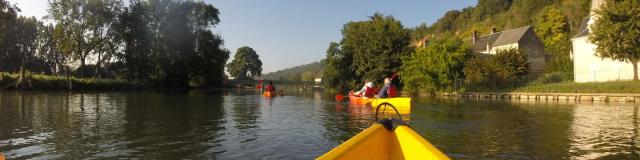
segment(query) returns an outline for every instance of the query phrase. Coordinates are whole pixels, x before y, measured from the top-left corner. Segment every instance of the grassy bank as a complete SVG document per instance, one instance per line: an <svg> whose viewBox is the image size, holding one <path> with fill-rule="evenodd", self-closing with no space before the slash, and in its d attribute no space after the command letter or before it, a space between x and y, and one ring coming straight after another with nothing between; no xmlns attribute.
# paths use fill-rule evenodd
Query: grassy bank
<svg viewBox="0 0 640 160"><path fill-rule="evenodd" d="M33 74L27 74L23 81L21 85L16 85L19 78L19 74L13 74L4 72L0 72L0 89L16 89L39 90L69 90L69 84L64 76L53 76ZM134 83L122 80L105 79L83 78L77 78L73 77L70 78L72 86L70 90L124 90L139 89L143 88L143 85L138 83Z"/></svg>
<svg viewBox="0 0 640 160"><path fill-rule="evenodd" d="M558 93L640 93L640 82L626 81L617 81L613 82L605 82L583 83L566 82L543 84L534 84L528 85L514 89L512 92L535 92Z"/></svg>

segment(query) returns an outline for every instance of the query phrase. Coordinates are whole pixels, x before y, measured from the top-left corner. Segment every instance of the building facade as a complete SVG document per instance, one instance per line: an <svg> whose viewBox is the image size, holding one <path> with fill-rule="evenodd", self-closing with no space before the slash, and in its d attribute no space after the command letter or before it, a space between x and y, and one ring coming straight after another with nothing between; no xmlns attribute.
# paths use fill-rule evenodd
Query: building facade
<svg viewBox="0 0 640 160"><path fill-rule="evenodd" d="M572 57L574 65L574 78L575 82L599 82L623 80L629 80L633 79L633 64L625 62L597 56L596 51L597 46L589 41L590 28L597 19L594 11L600 8L600 6L605 2L602 0L592 0L590 16L585 19L581 24L579 32L571 39L573 48L572 49Z"/></svg>
<svg viewBox="0 0 640 160"><path fill-rule="evenodd" d="M535 33L530 26L523 27L497 32L493 28L490 34L482 36L478 36L476 31L473 32L471 41L472 45L472 49L475 56L486 56L495 55L499 50L512 49L510 48L521 49L527 55L527 59L529 63L530 71L533 74L539 74L544 72L546 61L548 56L544 49L544 44Z"/></svg>

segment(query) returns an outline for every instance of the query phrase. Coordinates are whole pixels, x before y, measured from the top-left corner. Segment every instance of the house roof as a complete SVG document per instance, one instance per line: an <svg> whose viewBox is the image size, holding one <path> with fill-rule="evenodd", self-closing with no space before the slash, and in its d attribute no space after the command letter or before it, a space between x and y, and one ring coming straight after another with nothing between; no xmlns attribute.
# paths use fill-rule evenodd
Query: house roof
<svg viewBox="0 0 640 160"><path fill-rule="evenodd" d="M495 33L483 36L477 37L476 41L473 45L473 48L471 48L475 51L479 51L486 50L487 45L491 46L499 37L502 33L500 32L496 33Z"/></svg>
<svg viewBox="0 0 640 160"><path fill-rule="evenodd" d="M477 51L483 51L487 49L487 45L491 46L492 47L499 46L516 43L519 42L526 33L532 27L528 26L524 26L524 27L517 28L503 31L491 34L481 36L477 37L476 41L473 45L472 50Z"/></svg>
<svg viewBox="0 0 640 160"><path fill-rule="evenodd" d="M530 26L524 26L526 27L522 27L514 29L503 31L499 38L497 39L493 45L494 46L498 46L505 45L509 44L516 43L521 39L530 28Z"/></svg>
<svg viewBox="0 0 640 160"><path fill-rule="evenodd" d="M581 24L578 32L573 38L577 38L585 36L588 36L590 32L588 27L588 23L590 19L590 17L588 17L584 19Z"/></svg>

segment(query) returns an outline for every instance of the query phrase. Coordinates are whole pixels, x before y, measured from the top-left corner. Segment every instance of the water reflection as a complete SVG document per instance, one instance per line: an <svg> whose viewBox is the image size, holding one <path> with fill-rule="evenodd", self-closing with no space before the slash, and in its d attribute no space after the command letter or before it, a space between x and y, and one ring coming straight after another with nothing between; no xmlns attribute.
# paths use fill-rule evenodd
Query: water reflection
<svg viewBox="0 0 640 160"><path fill-rule="evenodd" d="M640 159L638 152L640 151L638 143L638 106L631 104L621 104L609 105L601 103L578 103L574 111L575 115L570 129L571 133L569 138L571 143L569 153L576 158L585 159Z"/></svg>
<svg viewBox="0 0 640 160"><path fill-rule="evenodd" d="M371 106L353 106L346 102L335 102L332 96L321 92L286 91L287 96L263 97L255 90L212 90L206 91L94 92L30 92L0 91L0 151L10 159L119 159L313 159L350 138L373 123L375 111ZM410 125L419 133L454 159L639 159L638 130L638 106L630 104L604 103L584 103L533 101L472 100L458 99L437 99L425 97L415 97L411 112L402 115L410 118Z"/></svg>

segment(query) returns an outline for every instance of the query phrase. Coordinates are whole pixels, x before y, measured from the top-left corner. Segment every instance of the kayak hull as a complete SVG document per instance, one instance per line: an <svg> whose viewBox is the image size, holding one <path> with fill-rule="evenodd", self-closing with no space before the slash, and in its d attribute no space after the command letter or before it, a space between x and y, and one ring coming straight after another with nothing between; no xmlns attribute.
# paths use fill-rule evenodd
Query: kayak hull
<svg viewBox="0 0 640 160"><path fill-rule="evenodd" d="M267 97L271 97L276 95L270 91L265 91L264 93L263 91L263 96Z"/></svg>
<svg viewBox="0 0 640 160"><path fill-rule="evenodd" d="M370 102L372 107L375 109L376 108L381 104L386 102L392 105L401 113L410 113L411 111L411 98L409 97L395 97L393 98L380 98L374 99Z"/></svg>
<svg viewBox="0 0 640 160"><path fill-rule="evenodd" d="M355 96L351 95L350 94L349 99L350 103L354 104L363 105L370 103L373 99L372 98L360 97Z"/></svg>
<svg viewBox="0 0 640 160"><path fill-rule="evenodd" d="M390 159L394 160L399 159L422 159L427 160L431 159L444 160L448 160L449 158L425 139L406 125L401 125L391 131L385 128L382 124L376 123L330 151L319 157L316 159L323 160L330 160L337 159L341 160L358 159Z"/></svg>

